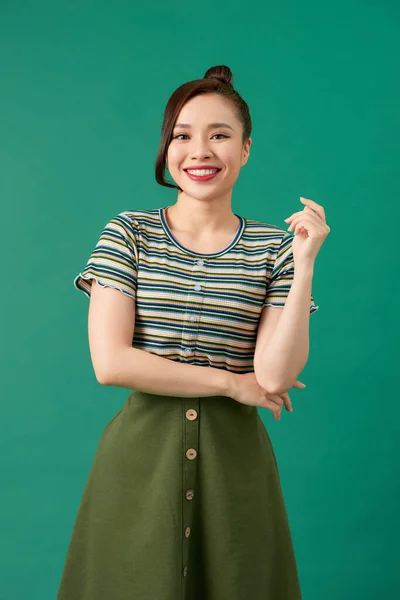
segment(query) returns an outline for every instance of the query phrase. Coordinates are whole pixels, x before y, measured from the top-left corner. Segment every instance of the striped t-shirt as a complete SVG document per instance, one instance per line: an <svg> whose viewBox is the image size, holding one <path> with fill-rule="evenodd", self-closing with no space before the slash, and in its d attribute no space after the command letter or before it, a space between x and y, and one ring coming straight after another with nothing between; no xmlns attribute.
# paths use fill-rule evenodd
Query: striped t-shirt
<svg viewBox="0 0 400 600"><path fill-rule="evenodd" d="M165 207L148 210L129 210L119 213L106 224L84 269L74 278L74 286L90 297L92 277L101 285L115 287L135 300L135 324L132 346L175 361L224 369L241 374L254 371L253 363L258 323L264 306L283 307L294 276L292 245L293 235L274 225L238 216L240 225L230 244L220 251L212 254L203 254L184 248L173 235L165 219ZM319 310L310 296L310 314Z"/></svg>

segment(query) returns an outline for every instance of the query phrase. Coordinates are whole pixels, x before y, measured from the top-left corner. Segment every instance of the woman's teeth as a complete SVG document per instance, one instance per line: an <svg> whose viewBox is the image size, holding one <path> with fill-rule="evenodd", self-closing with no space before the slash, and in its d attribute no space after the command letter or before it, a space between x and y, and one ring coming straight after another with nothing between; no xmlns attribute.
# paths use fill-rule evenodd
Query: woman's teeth
<svg viewBox="0 0 400 600"><path fill-rule="evenodd" d="M216 169L212 169L208 170L204 169L199 169L201 170L187 170L188 173L199 176L204 175L209 175L218 172L218 170Z"/></svg>

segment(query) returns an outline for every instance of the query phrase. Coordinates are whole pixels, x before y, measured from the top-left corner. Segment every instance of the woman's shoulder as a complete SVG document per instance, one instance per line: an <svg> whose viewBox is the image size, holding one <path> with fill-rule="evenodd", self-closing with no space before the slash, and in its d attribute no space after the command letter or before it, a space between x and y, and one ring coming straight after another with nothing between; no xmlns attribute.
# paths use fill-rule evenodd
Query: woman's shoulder
<svg viewBox="0 0 400 600"><path fill-rule="evenodd" d="M276 225L266 221L251 219L246 219L246 229L252 234L259 236L266 236L271 239L276 238L281 240L282 238L287 232L286 230Z"/></svg>
<svg viewBox="0 0 400 600"><path fill-rule="evenodd" d="M159 221L159 208L151 209L138 209L126 209L121 211L116 214L112 215L107 223L107 226L111 226L115 225L124 228L132 233L137 232L139 228L144 228L157 225Z"/></svg>

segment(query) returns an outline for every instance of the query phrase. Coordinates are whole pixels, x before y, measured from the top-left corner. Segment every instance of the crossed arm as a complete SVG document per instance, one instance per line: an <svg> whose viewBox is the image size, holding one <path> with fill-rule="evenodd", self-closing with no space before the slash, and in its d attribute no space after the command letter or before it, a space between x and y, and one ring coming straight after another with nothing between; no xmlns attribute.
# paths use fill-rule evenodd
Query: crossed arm
<svg viewBox="0 0 400 600"><path fill-rule="evenodd" d="M135 304L133 299L110 287L101 288L93 280L89 314L89 336L90 352L96 376L99 382L105 385L115 385L132 389L140 388L151 393L166 395L170 394L186 396L188 391L187 379L190 377L192 396L230 395L231 378L229 372L221 369L207 369L207 378L204 378L204 367L181 364L131 347L135 323ZM309 348L309 327L311 288L313 268L295 270L292 285L283 308L265 307L259 322L254 360L254 372L260 386L270 393L276 394L290 390L308 360Z"/></svg>

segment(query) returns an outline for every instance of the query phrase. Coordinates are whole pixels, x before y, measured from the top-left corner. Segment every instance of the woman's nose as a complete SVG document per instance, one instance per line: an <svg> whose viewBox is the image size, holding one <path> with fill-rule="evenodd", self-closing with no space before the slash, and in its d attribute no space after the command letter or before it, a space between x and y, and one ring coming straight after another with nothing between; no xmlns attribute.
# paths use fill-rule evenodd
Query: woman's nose
<svg viewBox="0 0 400 600"><path fill-rule="evenodd" d="M197 160L211 157L212 156L211 152L205 150L203 151L198 150L200 151L197 151L190 153L190 157L193 159L197 159Z"/></svg>
<svg viewBox="0 0 400 600"><path fill-rule="evenodd" d="M212 153L209 147L207 142L199 142L197 143L193 143L193 146L190 148L189 153L192 157L196 157L199 158L203 157L208 156Z"/></svg>
<svg viewBox="0 0 400 600"><path fill-rule="evenodd" d="M189 154L194 157L202 157L207 155L211 153L210 141L202 136L200 137L194 137L190 140L189 149Z"/></svg>

